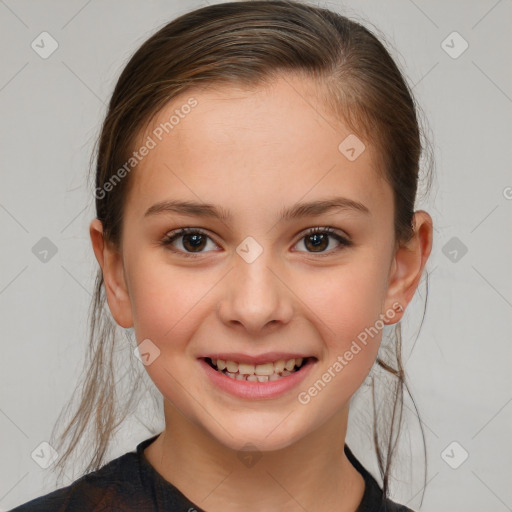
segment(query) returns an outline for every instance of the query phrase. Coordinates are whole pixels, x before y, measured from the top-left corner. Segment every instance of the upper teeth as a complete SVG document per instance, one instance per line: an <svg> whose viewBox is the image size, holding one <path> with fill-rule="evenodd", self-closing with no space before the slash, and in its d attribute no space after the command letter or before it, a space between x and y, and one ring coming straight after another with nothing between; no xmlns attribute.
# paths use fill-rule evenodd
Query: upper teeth
<svg viewBox="0 0 512 512"><path fill-rule="evenodd" d="M221 359L212 359L212 363L221 371L225 369L231 373L235 373L239 372L240 374L249 375L271 376L275 373L281 373L285 370L292 371L295 366L300 367L303 361L303 358L293 358L287 361L283 360L256 365L245 363L239 363L229 360L226 361Z"/></svg>

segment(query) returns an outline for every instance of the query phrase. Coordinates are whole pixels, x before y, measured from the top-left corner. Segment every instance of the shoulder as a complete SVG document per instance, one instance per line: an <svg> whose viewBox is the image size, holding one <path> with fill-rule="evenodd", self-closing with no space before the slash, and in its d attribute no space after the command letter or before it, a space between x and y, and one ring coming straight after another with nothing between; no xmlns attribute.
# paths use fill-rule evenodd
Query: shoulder
<svg viewBox="0 0 512 512"><path fill-rule="evenodd" d="M403 505L397 503L388 498L384 497L382 489L371 473L365 468L345 443L344 450L347 457L351 463L362 476L365 482L365 487L362 500L355 512L414 512L413 510Z"/></svg>
<svg viewBox="0 0 512 512"><path fill-rule="evenodd" d="M376 487L370 486L356 512L416 512L404 505L395 502L388 498L384 498L381 489Z"/></svg>
<svg viewBox="0 0 512 512"><path fill-rule="evenodd" d="M83 476L68 486L61 488L22 504L11 510L11 512L100 512L104 511L114 512L133 508L135 500L142 499L142 488L139 475L136 453L127 453L108 463L99 469Z"/></svg>
<svg viewBox="0 0 512 512"><path fill-rule="evenodd" d="M381 509L382 512L414 512L413 510L409 508L404 505L399 504L387 499Z"/></svg>

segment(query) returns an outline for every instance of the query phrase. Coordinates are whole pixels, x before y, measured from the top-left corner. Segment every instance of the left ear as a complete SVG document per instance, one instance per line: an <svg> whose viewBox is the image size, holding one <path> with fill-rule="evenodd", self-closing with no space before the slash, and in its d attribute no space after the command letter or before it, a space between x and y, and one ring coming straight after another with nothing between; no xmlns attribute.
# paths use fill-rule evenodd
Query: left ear
<svg viewBox="0 0 512 512"><path fill-rule="evenodd" d="M419 284L427 261L432 249L433 225L432 219L426 211L419 210L414 213L413 222L414 234L410 240L397 248L391 267L388 283L388 287L384 303L385 307L384 313L392 309L396 312L392 318L383 321L389 326L400 321L407 306L412 299Z"/></svg>

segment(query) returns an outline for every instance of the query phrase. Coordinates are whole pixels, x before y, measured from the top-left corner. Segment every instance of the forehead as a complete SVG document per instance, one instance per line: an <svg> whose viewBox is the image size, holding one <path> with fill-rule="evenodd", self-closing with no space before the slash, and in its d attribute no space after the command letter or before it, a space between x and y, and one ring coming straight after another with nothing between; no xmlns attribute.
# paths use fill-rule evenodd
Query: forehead
<svg viewBox="0 0 512 512"><path fill-rule="evenodd" d="M368 142L362 143L345 123L331 115L321 97L321 92L312 82L296 77L288 76L252 89L229 85L191 89L172 100L158 113L139 140L140 145L151 138L153 147L139 163L130 177L132 182L127 204L140 215L155 202L173 197L237 206L256 207L279 205L314 198L335 192L376 208L383 208L390 199L390 189L380 177L374 146ZM346 153L347 145L355 149L357 158L353 159L354 151Z"/></svg>

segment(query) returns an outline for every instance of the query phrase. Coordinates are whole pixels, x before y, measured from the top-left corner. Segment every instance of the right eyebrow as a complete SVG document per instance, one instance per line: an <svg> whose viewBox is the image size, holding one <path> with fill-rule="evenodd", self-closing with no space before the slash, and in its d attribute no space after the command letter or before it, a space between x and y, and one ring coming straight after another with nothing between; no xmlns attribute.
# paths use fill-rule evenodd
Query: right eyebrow
<svg viewBox="0 0 512 512"><path fill-rule="evenodd" d="M303 203L298 203L288 208L281 209L279 220L286 221L309 216L318 216L333 210L352 211L362 213L366 215L371 215L370 210L362 203L348 198L340 197L336 197L328 199L319 200ZM229 220L233 218L233 214L222 207L214 205L210 203L199 203L190 201L170 200L164 200L153 205L145 212L144 217L150 216L163 213L176 213L193 216L215 218L223 220Z"/></svg>
<svg viewBox="0 0 512 512"><path fill-rule="evenodd" d="M153 205L145 212L144 217L150 216L163 213L178 213L193 216L219 218L217 219L228 220L232 218L231 214L226 210L221 207L216 207L215 205L207 203L198 203L190 201L166 200L157 203Z"/></svg>

